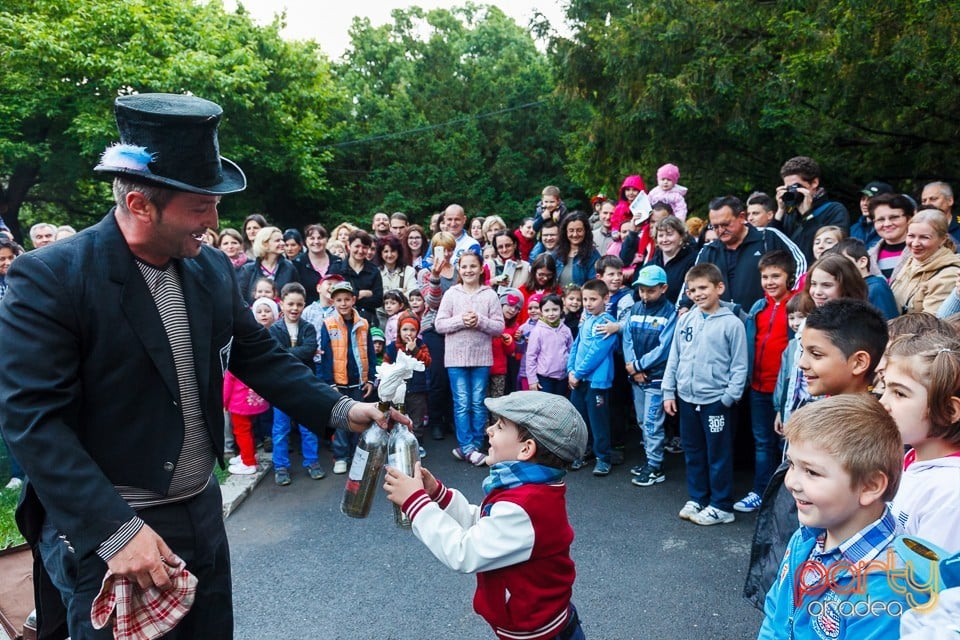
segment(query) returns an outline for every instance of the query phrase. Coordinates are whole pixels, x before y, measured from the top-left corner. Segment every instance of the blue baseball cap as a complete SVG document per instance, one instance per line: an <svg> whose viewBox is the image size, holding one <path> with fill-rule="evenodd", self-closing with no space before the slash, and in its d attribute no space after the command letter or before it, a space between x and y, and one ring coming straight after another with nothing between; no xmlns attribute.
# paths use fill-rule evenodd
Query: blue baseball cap
<svg viewBox="0 0 960 640"><path fill-rule="evenodd" d="M633 286L654 286L667 284L667 275L663 268L655 265L650 265L641 269L638 273Z"/></svg>

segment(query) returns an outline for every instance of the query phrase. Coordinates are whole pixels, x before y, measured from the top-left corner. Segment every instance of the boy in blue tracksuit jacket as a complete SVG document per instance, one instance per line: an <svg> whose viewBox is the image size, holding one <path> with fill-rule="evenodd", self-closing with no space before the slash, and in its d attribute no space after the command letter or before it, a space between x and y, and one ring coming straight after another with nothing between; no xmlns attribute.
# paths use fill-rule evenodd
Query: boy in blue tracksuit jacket
<svg viewBox="0 0 960 640"><path fill-rule="evenodd" d="M902 471L902 440L895 422L878 401L867 394L839 394L807 405L793 414L785 428L789 466L784 483L798 505L799 526L785 552L776 581L769 590L764 603L765 617L757 640L877 640L899 637L901 614L911 607L929 611L936 605L939 587L936 559L907 553L898 536L901 530L887 503L896 495Z"/></svg>
<svg viewBox="0 0 960 640"><path fill-rule="evenodd" d="M605 302L609 289L601 279L591 279L582 286L583 310L583 322L577 337L571 348L567 363L568 381L571 392L571 401L589 426L593 442L593 447L597 460L593 473L597 476L607 476L611 469L610 415L608 396L614 374L613 351L618 342L614 334L609 335L600 328L609 323L615 323L614 317L605 311ZM571 469L576 470L582 468L583 462L579 459L572 462Z"/></svg>
<svg viewBox="0 0 960 640"><path fill-rule="evenodd" d="M659 266L651 265L641 269L634 284L638 289L639 301L634 304L625 321L622 342L626 372L630 378L637 421L644 434L644 444L647 462L631 469L632 483L638 486L648 486L665 481L665 476L661 470L663 459L665 435L661 385L676 324L676 307L665 295L668 286L666 272Z"/></svg>

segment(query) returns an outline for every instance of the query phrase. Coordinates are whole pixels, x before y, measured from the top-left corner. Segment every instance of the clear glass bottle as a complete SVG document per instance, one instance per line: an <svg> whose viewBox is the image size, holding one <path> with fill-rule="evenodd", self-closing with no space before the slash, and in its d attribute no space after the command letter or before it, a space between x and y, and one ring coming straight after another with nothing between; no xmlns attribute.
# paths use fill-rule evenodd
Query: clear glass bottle
<svg viewBox="0 0 960 640"><path fill-rule="evenodd" d="M388 446L388 465L410 476L414 475L416 464L419 460L419 442L412 432L404 425L397 422L391 433ZM394 516L395 524L402 528L411 528L411 522L398 505L394 504ZM399 412L405 415L403 404L399 404L395 407Z"/></svg>
<svg viewBox="0 0 960 640"><path fill-rule="evenodd" d="M349 517L364 518L369 514L374 495L379 488L381 472L386 461L389 439L387 431L374 422L360 437L349 469L341 506L341 512ZM389 403L381 401L378 406L385 415L389 409Z"/></svg>

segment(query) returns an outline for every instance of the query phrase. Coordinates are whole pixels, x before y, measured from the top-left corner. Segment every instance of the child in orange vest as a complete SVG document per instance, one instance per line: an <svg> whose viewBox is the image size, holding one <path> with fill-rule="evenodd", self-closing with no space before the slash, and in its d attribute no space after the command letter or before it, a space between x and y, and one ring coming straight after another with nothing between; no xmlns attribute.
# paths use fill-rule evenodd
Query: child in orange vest
<svg viewBox="0 0 960 640"><path fill-rule="evenodd" d="M355 400L369 399L372 394L376 360L368 322L354 308L356 297L352 284L348 280L331 284L329 291L336 312L323 320L320 340L322 356L320 378L328 384L335 385L339 392ZM333 439L334 474L347 473L348 461L352 458L359 434L338 428Z"/></svg>

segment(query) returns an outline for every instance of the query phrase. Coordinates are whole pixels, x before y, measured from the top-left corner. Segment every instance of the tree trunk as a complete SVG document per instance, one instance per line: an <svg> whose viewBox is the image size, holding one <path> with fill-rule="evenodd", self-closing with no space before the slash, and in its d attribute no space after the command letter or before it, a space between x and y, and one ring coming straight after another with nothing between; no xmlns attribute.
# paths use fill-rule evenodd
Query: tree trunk
<svg viewBox="0 0 960 640"><path fill-rule="evenodd" d="M19 218L20 209L29 191L37 182L39 175L39 164L20 164L15 167L6 190L0 190L0 214L13 234L15 239L18 243L23 244L23 232Z"/></svg>

